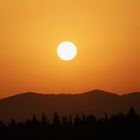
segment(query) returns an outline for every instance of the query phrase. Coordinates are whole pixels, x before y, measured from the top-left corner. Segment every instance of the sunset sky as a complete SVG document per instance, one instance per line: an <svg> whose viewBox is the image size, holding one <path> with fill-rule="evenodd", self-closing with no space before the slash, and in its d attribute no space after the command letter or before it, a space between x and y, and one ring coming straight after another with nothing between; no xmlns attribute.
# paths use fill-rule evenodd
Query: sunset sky
<svg viewBox="0 0 140 140"><path fill-rule="evenodd" d="M78 93L96 89L101 89L120 94L123 94L135 91L140 91L140 0L0 0L0 98L1 98L28 91L46 93ZM72 41L77 46L78 52L77 57L71 61L62 61L57 55L57 46L63 41Z"/></svg>

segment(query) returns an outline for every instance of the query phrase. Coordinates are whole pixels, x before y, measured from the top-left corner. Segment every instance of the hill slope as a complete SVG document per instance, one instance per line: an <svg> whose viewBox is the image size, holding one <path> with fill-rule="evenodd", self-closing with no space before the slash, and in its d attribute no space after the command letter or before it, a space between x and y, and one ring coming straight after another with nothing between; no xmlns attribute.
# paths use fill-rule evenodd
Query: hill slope
<svg viewBox="0 0 140 140"><path fill-rule="evenodd" d="M140 115L140 103L139 105L140 97L140 93L135 93L129 94L122 96L118 96L118 95L99 90L96 90L81 94L70 95L72 94L47 95L35 93L28 93L20 94L0 100L0 120L10 121L12 117L19 121L20 120L24 120L28 118L31 118L33 114L35 114L39 117L41 116L42 112L45 112L50 118L56 110L59 114L63 115L67 115L71 114L74 115L83 113L88 114L93 114L97 116L97 117L101 117L105 115L104 114L106 111L109 115L110 114L118 112L127 112L130 107L133 106Z"/></svg>

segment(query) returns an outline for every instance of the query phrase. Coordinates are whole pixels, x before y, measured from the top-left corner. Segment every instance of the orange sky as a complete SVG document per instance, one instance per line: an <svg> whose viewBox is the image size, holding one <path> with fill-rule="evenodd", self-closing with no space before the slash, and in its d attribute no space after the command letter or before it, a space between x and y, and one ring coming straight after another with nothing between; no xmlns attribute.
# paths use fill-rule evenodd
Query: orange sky
<svg viewBox="0 0 140 140"><path fill-rule="evenodd" d="M71 93L82 92L94 89L102 89L113 92L116 92L120 94L136 91L140 91L140 7L140 0L0 0L0 98L13 95L17 93L30 91L48 93ZM57 46L60 42L67 40L74 42L78 48L78 56L72 61L66 62L59 59L56 53Z"/></svg>

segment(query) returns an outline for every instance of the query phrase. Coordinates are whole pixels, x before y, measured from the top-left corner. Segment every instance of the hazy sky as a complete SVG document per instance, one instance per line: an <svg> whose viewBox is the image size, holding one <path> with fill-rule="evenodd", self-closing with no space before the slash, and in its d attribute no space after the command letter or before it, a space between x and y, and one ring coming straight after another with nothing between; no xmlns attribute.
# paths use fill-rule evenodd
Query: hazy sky
<svg viewBox="0 0 140 140"><path fill-rule="evenodd" d="M0 98L7 96L13 95L17 93L31 91L35 92L54 93L71 93L82 92L94 89L101 89L122 94L134 91L140 91L140 0L0 0ZM65 62L59 59L56 53L57 46L60 42L67 40L74 42L78 48L78 56L72 62Z"/></svg>

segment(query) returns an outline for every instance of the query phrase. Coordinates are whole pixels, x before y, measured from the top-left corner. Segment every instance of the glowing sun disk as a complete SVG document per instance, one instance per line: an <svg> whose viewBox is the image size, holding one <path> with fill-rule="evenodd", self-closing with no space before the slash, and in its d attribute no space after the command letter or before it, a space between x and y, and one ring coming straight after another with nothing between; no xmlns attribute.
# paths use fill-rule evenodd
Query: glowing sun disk
<svg viewBox="0 0 140 140"><path fill-rule="evenodd" d="M65 61L69 61L75 58L77 54L77 48L75 44L71 42L67 41L60 43L57 48L57 54L59 58Z"/></svg>

